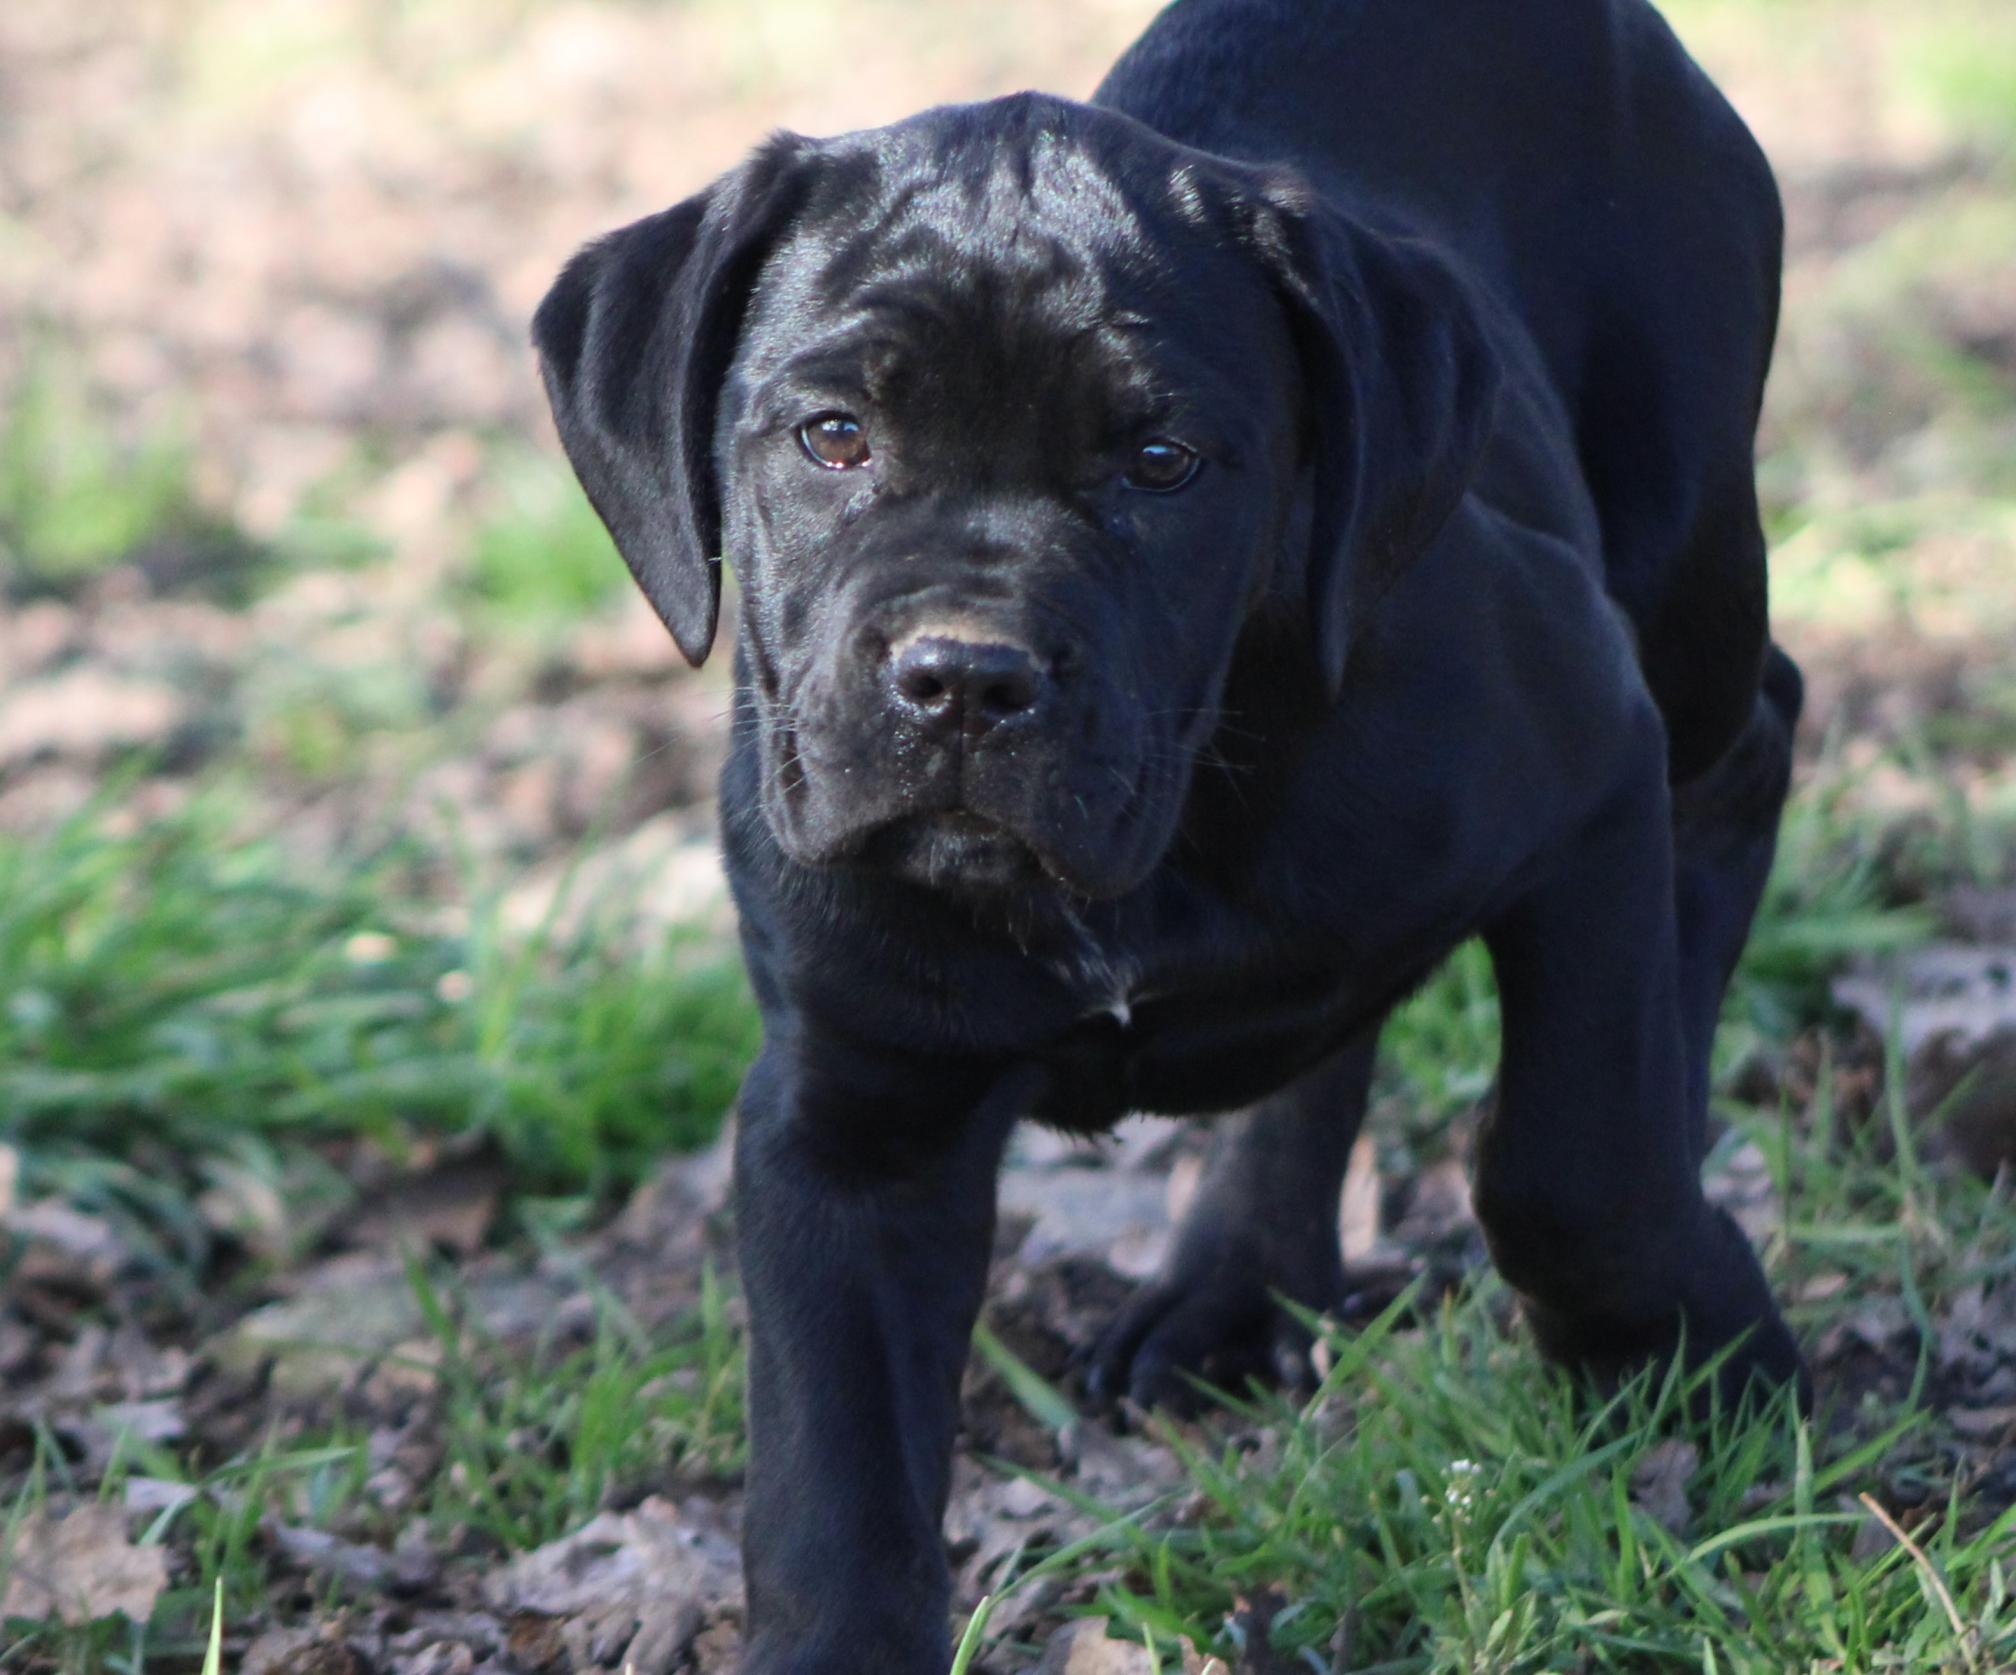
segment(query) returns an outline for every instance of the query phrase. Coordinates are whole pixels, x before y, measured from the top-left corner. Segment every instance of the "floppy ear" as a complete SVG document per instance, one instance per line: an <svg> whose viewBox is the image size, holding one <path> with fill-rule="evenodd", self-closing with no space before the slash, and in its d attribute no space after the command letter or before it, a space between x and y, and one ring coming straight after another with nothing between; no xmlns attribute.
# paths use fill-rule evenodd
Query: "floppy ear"
<svg viewBox="0 0 2016 1675"><path fill-rule="evenodd" d="M1348 648L1360 619L1434 539L1464 494L1490 432L1500 373L1463 281L1428 242L1383 234L1325 208L1304 209L1305 189L1277 184L1270 196L1278 218L1254 232L1290 305L1306 380L1313 432L1315 502L1307 573L1312 631L1321 677L1333 699L1340 690Z"/></svg>
<svg viewBox="0 0 2016 1675"><path fill-rule="evenodd" d="M732 357L755 274L799 196L803 171L796 166L809 143L784 134L700 194L588 245L569 262L534 315L533 337L560 439L580 481L635 577L691 665L702 663L714 638L719 605L720 502L712 455L717 393Z"/></svg>

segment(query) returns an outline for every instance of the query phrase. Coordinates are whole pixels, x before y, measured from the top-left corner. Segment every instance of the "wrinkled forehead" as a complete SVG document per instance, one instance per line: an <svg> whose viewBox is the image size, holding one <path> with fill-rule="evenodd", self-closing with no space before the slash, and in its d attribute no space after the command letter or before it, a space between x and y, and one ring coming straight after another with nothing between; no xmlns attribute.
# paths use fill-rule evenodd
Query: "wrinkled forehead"
<svg viewBox="0 0 2016 1675"><path fill-rule="evenodd" d="M1141 211L1113 173L1075 141L1043 128L988 139L959 132L934 144L934 128L922 127L898 135L876 162L879 190L855 226L834 228L830 251L816 279L828 303L841 303L867 288L938 274L963 272L1043 289L1090 312L1127 277L1146 277L1153 245Z"/></svg>
<svg viewBox="0 0 2016 1675"><path fill-rule="evenodd" d="M834 145L800 218L765 270L754 308L769 365L745 368L759 377L784 366L809 380L914 376L926 368L978 378L1025 374L1044 365L1126 385L1202 379L1255 347L1238 339L1260 329L1240 319L1239 302L1265 302L1265 285L1249 264L1223 251L1184 209L1193 185L1176 160L1096 149L1082 135L1042 125L1040 103L1012 101L927 116Z"/></svg>

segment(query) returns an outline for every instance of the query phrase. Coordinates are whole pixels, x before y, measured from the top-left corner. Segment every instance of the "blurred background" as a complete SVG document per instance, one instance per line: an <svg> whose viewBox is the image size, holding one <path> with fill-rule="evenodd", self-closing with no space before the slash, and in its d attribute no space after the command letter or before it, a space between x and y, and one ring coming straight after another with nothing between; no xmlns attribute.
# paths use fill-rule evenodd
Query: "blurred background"
<svg viewBox="0 0 2016 1675"><path fill-rule="evenodd" d="M637 1253L683 1237L711 1185L648 1179L655 1160L711 1140L755 1038L713 862L709 803L727 691L724 662L691 674L635 593L553 444L525 334L537 297L580 241L694 191L774 127L825 134L1029 85L1083 95L1152 13L1144 0L83 0L8 0L0 9L0 1299L0 1474L108 1471L101 1405L157 1401L154 1477L193 1481L249 1447L248 1384L203 1408L189 1369L266 1312L333 1290L352 1325L388 1272L414 1308L404 1242L611 1284L648 1324L688 1319L704 1300L698 1261L653 1269ZM1753 126L1778 169L1791 218L1784 327L1760 454L1779 628L1812 690L1783 868L1726 1031L1724 1097L1773 1121L1902 1112L1939 1168L1987 1184L2016 1146L2016 8L1998 0L1672 0L1668 16ZM1411 1275L1466 1260L1459 1159L1496 1030L1487 971L1467 954L1395 1031L1375 1141L1359 1161L1360 1249ZM727 1408L660 1407L586 1477L430 1511L512 1552L560 1534L666 1449L732 1471L732 1309L707 1289L715 1315L679 1339L677 1371ZM224 1575L253 1612L250 1525L179 1523L170 1600ZM1776 1271L1813 1282L1808 1327L1837 1328L1841 1290L1900 1291L1790 1237ZM1903 1325L1887 1317L1835 1345L1874 1382L1904 1378ZM226 1363L269 1391L276 1343L341 1334L290 1315ZM1790 1165L1756 1144L1730 1161L1771 1225ZM78 1623L1 1661L113 1644L83 1606ZM496 1401L560 1401L535 1356ZM290 1482L335 1472L291 1420ZM616 1357L632 1397L669 1371L639 1348ZM1077 1234L1087 1249L1115 1236L1113 1195ZM402 1313L373 1350L429 1334ZM354 1363L307 1389L357 1391ZM510 1450L465 1459L464 1490ZM1996 1349L1975 1391L2014 1372Z"/></svg>

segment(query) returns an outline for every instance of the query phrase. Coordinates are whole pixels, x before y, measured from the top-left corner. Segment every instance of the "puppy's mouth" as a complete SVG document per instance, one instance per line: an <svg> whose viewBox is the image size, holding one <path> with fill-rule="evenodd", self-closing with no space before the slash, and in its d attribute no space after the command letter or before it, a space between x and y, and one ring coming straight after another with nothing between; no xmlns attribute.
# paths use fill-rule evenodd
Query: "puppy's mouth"
<svg viewBox="0 0 2016 1675"><path fill-rule="evenodd" d="M1170 842L1181 781L1166 769L1159 774L1109 752L1073 761L1055 746L966 761L948 752L907 751L882 739L840 748L785 725L765 737L761 798L769 826L786 855L798 865L895 879L951 895L1006 897L1059 891L1094 901L1115 897L1137 886Z"/></svg>
<svg viewBox="0 0 2016 1675"><path fill-rule="evenodd" d="M1032 887L1053 881L1054 875L1030 844L1003 825L964 808L905 815L868 831L849 857L854 864L902 877L934 889L993 893Z"/></svg>

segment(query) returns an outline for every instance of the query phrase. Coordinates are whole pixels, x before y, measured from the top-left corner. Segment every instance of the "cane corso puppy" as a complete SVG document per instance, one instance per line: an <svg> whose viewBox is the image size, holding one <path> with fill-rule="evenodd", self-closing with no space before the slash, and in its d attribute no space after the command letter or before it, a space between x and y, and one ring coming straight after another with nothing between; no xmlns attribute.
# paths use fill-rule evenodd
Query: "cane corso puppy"
<svg viewBox="0 0 2016 1675"><path fill-rule="evenodd" d="M561 439L596 508L687 659L709 652L724 556L743 589L723 838L766 1043L741 1092L735 1208L750 1326L747 1673L943 1675L949 1580L940 1538L961 1373L989 1259L997 1162L1019 1118L1095 1134L1131 1111L1233 1113L1165 1272L1092 1349L1093 1391L1146 1404L1291 1361L1303 1339L1280 1298L1320 1309L1341 1294L1336 1206L1384 1016L1467 936L1487 941L1504 1002L1498 1095L1475 1151L1475 1203L1493 1255L1548 1355L1603 1376L1672 1356L1720 1361L1725 1389L1804 1378L1747 1242L1700 1189L1711 1035L1771 861L1801 690L1796 668L1770 644L1752 442L1778 308L1782 221L1771 172L1750 135L1645 0L1177 0L1084 103L1028 93L822 141L782 134L702 193L585 248L541 305L534 330Z"/></svg>

